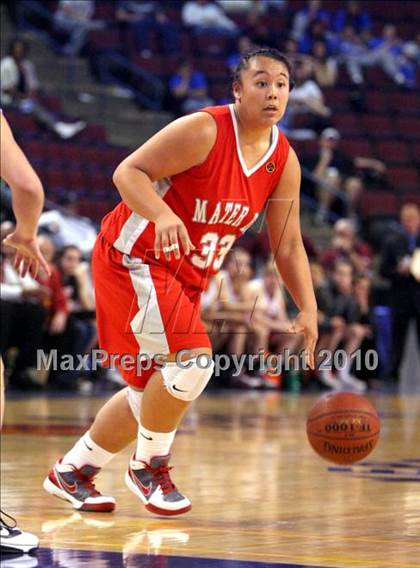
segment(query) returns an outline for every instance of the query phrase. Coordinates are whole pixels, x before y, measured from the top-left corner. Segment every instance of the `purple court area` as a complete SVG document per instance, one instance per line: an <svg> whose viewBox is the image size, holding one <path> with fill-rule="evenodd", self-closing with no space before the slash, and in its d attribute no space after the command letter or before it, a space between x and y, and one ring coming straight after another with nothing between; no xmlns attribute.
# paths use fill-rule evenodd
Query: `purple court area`
<svg viewBox="0 0 420 568"><path fill-rule="evenodd" d="M249 561L217 559L209 559L205 558L139 554L95 551L89 551L58 548L54 549L40 548L36 556L7 557L3 556L1 560L1 568L95 568L99 567L104 568L281 568L326 568L324 567L295 564L285 564Z"/></svg>

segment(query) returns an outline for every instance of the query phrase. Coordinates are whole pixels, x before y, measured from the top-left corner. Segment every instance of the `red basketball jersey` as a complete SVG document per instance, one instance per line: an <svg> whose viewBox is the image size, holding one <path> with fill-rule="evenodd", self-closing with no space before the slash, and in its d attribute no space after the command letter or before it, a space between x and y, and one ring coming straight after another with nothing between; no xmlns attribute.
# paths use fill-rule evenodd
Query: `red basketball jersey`
<svg viewBox="0 0 420 568"><path fill-rule="evenodd" d="M217 126L217 139L205 162L154 184L156 191L168 205L183 221L196 248L187 256L167 261L162 253L158 261L154 255L154 224L133 211L122 201L103 220L101 230L107 241L122 253L141 258L144 263L166 265L169 271L188 287L206 289L208 281L220 268L227 253L234 243L255 221L281 177L289 153L289 142L276 126L272 127L271 144L264 156L249 170L246 165L240 149L237 120L233 105L209 107L202 110L214 116Z"/></svg>

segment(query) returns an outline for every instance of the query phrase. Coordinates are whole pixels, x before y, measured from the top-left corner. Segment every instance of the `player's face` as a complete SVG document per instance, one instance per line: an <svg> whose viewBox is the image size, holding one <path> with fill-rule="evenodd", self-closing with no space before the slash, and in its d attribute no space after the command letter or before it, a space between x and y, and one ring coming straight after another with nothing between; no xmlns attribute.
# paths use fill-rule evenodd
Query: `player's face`
<svg viewBox="0 0 420 568"><path fill-rule="evenodd" d="M289 75L288 70L285 64L277 60L266 57L257 56L250 59L248 68L241 72L241 81L234 84L234 95L237 103L251 124L262 126L270 126L277 123L282 117L286 109L289 95Z"/></svg>

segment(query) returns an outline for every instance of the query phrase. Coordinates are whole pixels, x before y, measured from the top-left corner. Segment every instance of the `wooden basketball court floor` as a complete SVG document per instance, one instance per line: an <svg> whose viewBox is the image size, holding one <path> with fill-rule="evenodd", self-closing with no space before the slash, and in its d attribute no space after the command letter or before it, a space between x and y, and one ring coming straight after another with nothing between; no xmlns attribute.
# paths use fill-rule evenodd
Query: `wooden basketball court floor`
<svg viewBox="0 0 420 568"><path fill-rule="evenodd" d="M2 443L2 508L17 517L21 526L39 535L41 546L37 558L26 559L27 564L2 562L2 567L125 568L169 568L212 567L230 568L290 566L349 568L420 568L420 396L371 396L381 415L382 433L378 448L362 464L348 468L333 468L316 456L306 441L305 417L316 397L275 393L210 392L202 397L185 418L174 445L173 472L175 482L193 501L193 509L189 514L176 518L161 518L148 513L124 484L123 477L132 447L118 455L97 478L97 487L117 498L116 512L108 514L78 513L69 504L43 492L42 481L51 465L88 427L96 411L105 399L82 397L59 398L38 396L24 400L7 400L6 425Z"/></svg>

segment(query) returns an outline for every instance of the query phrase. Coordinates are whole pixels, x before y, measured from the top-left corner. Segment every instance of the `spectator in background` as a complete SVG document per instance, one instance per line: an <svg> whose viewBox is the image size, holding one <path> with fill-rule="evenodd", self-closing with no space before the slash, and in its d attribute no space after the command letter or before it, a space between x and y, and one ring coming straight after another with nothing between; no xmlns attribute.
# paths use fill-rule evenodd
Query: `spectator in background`
<svg viewBox="0 0 420 568"><path fill-rule="evenodd" d="M314 22L325 22L328 27L330 23L330 15L328 11L322 8L322 4L321 0L308 0L307 5L304 9L298 11L294 16L291 36L296 40L300 42L309 28Z"/></svg>
<svg viewBox="0 0 420 568"><path fill-rule="evenodd" d="M331 211L331 207L334 201L338 199L342 199L342 178L338 169L334 167L329 167L323 172L323 176L318 174L318 178L321 183L318 187L317 191L318 199L318 209L315 217L315 221L321 224L326 222L330 219Z"/></svg>
<svg viewBox="0 0 420 568"><path fill-rule="evenodd" d="M78 197L76 193L70 192L60 199L60 209L52 209L41 214L39 226L43 231L49 235L56 249L60 249L65 246L71 245L75 245L81 250L84 257L90 257L95 241L97 234L97 229L91 219L78 215Z"/></svg>
<svg viewBox="0 0 420 568"><path fill-rule="evenodd" d="M158 38L160 51L164 53L176 53L179 48L179 38L177 25L169 19L162 4L156 1L148 2L129 0L120 0L116 6L115 17L119 25L122 43L127 54L130 54L133 40L136 51L142 55L147 56L151 56L151 34L156 34Z"/></svg>
<svg viewBox="0 0 420 568"><path fill-rule="evenodd" d="M372 307L371 294L372 281L371 276L367 274L360 273L356 275L354 282L354 296L358 311L357 325L364 327L364 339L360 347L362 355L360 359L361 363L361 368L356 370L361 373L365 379L369 374L376 373L376 369L367 370L363 362L365 359L364 355L368 349L375 349L376 345L375 336L374 316Z"/></svg>
<svg viewBox="0 0 420 568"><path fill-rule="evenodd" d="M68 303L70 323L73 330L73 338L74 352L82 354L86 352L93 342L96 336L95 313L95 306L92 282L89 270L89 266L86 262L82 262L80 248L70 245L65 247L58 253L57 262Z"/></svg>
<svg viewBox="0 0 420 568"><path fill-rule="evenodd" d="M403 86L410 89L415 89L417 86L417 77L419 65L420 52L420 48L414 41L403 44L402 52L398 60L398 64L399 72L403 78Z"/></svg>
<svg viewBox="0 0 420 568"><path fill-rule="evenodd" d="M420 281L412 274L412 260L415 253L420 247L420 209L418 205L413 203L406 203L400 210L400 226L398 232L389 236L384 245L380 270L382 275L390 280L391 285L392 333L393 337L390 369L388 371L389 378L398 380L408 329L413 320L417 326L417 339L420 348Z"/></svg>
<svg viewBox="0 0 420 568"><path fill-rule="evenodd" d="M358 379L351 374L351 370L353 362L352 355L360 346L365 338L370 334L370 330L358 322L360 316L354 296L353 280L354 272L352 264L345 260L336 260L330 283L330 299L328 316L333 333L331 333L326 347L329 353L333 354L341 344L345 353L344 361L336 371L336 376L327 368L323 369L319 379L326 385L335 390L348 389L363 393L366 389L366 383Z"/></svg>
<svg viewBox="0 0 420 568"><path fill-rule="evenodd" d="M312 47L310 59L312 67L313 76L319 87L332 87L336 84L338 69L336 59L330 56L328 52L327 45L324 41L315 41Z"/></svg>
<svg viewBox="0 0 420 568"><path fill-rule="evenodd" d="M282 31L278 30L274 31L267 21L267 19L262 17L260 13L256 11L249 11L243 30L243 34L249 37L254 45L260 46L277 48L282 36Z"/></svg>
<svg viewBox="0 0 420 568"><path fill-rule="evenodd" d="M402 52L402 43L400 38L398 37L395 25L385 25L382 30L382 34L380 37L372 38L365 45L357 35L354 29L348 26L344 29L348 35L349 42L347 46L342 41L339 48L342 55L342 59L346 64L349 75L351 79L355 84L360 85L364 84L364 79L362 69L364 67L380 66L389 77L398 85L404 85L405 81L404 74L400 71L398 63Z"/></svg>
<svg viewBox="0 0 420 568"><path fill-rule="evenodd" d="M216 0L218 5L227 13L238 13L240 14L244 13L248 13L252 11L259 13L265 13L267 7L266 3L260 0Z"/></svg>
<svg viewBox="0 0 420 568"><path fill-rule="evenodd" d="M238 32L238 28L235 22L227 17L222 8L218 5L207 0L189 0L183 5L182 12L182 20L184 25L193 29L194 33L209 32L235 36Z"/></svg>
<svg viewBox="0 0 420 568"><path fill-rule="evenodd" d="M336 167L343 177L353 176L360 172L366 177L372 172L371 176L382 176L386 170L386 165L379 160L363 156L351 157L341 151L339 145L341 137L339 131L330 127L322 131L319 141L319 151L317 156L309 157L306 161L306 165L312 172L316 176L323 178L327 169L330 167ZM311 183L305 182L305 191L310 195L314 193Z"/></svg>
<svg viewBox="0 0 420 568"><path fill-rule="evenodd" d="M298 64L296 64L294 76L295 80L295 85L289 96L289 101L286 113L279 125L284 130L290 138L301 139L315 138L317 132L323 130L330 122L331 110L325 104L323 95L321 90L312 77L312 72L311 65L308 60L303 60ZM296 117L300 117L304 120L297 127L296 122Z"/></svg>
<svg viewBox="0 0 420 568"><path fill-rule="evenodd" d="M190 113L206 106L214 105L214 101L209 97L207 89L208 88L207 81L204 74L200 71L194 69L192 61L188 60L184 60L180 65L174 75L170 78L169 85L169 95L168 108L178 116L186 113Z"/></svg>
<svg viewBox="0 0 420 568"><path fill-rule="evenodd" d="M357 239L355 226L352 220L348 219L340 219L335 223L330 247L326 248L320 255L319 259L322 266L329 274L333 269L338 260L342 260L351 263L356 273L363 274L367 274L371 272L373 264L373 253L371 247L363 241Z"/></svg>
<svg viewBox="0 0 420 568"><path fill-rule="evenodd" d="M345 202L345 207L343 212L343 216L350 218L353 222L357 222L358 218L357 212L363 191L363 183L360 177L355 176L351 176L346 178L344 182Z"/></svg>
<svg viewBox="0 0 420 568"><path fill-rule="evenodd" d="M86 122L80 121L70 124L59 120L48 110L44 107L40 99L39 89L40 85L33 62L28 59L28 48L26 42L16 37L10 43L7 56L2 59L0 63L1 87L1 106L16 109L24 113L33 115L35 119L58 135L61 139L69 139L85 128Z"/></svg>
<svg viewBox="0 0 420 568"><path fill-rule="evenodd" d="M3 244L3 239L15 230L14 225L7 221L2 224L0 232L1 244L1 280L0 293L1 297L0 332L0 352L5 362L5 366L8 373L8 382L11 387L22 389L36 389L40 386L33 380L36 366L36 359L37 349L41 348L44 325L46 320L47 307L50 301L50 290L45 286L38 283L29 273L22 278L13 265L16 249ZM7 352L12 347L17 348L17 355L12 363L8 362Z"/></svg>
<svg viewBox="0 0 420 568"><path fill-rule="evenodd" d="M226 65L231 74L238 64L242 56L248 51L254 48L255 46L249 37L245 35L243 35L238 38L236 47L236 51L230 54L226 60Z"/></svg>
<svg viewBox="0 0 420 568"><path fill-rule="evenodd" d="M97 20L93 20L95 8L95 4L94 0L60 0L54 15L54 23L58 31L68 33L68 38L67 42L63 47L63 54L69 56L77 56L85 45L87 35L89 31L101 29L105 28L105 23Z"/></svg>
<svg viewBox="0 0 420 568"><path fill-rule="evenodd" d="M264 267L261 277L251 280L248 285L249 299L253 306L253 315L252 322L258 348L263 351L267 359L270 354L289 356L297 353L303 338L298 334L290 333L292 326L292 322L289 318L286 309L285 295L283 283L272 258L270 258ZM264 382L264 386L268 388L280 388L281 381L280 369L268 368L261 369L260 375Z"/></svg>
<svg viewBox="0 0 420 568"><path fill-rule="evenodd" d="M371 18L366 10L362 9L361 4L358 0L349 0L344 8L339 9L336 13L333 26L335 32L341 33L346 26L350 26L355 30L357 34L360 34L371 29Z"/></svg>

